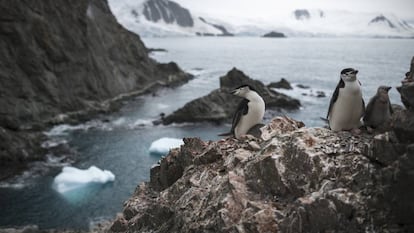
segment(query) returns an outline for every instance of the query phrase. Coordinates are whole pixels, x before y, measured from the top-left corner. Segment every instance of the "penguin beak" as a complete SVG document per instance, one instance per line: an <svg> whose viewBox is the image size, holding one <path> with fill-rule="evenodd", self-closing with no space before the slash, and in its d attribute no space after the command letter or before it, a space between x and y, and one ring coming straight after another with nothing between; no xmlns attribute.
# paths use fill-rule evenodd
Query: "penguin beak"
<svg viewBox="0 0 414 233"><path fill-rule="evenodd" d="M238 90L239 89L235 89L231 91L230 90L230 94L235 95L236 95L236 94Z"/></svg>
<svg viewBox="0 0 414 233"><path fill-rule="evenodd" d="M388 92L392 87L386 87L386 91Z"/></svg>
<svg viewBox="0 0 414 233"><path fill-rule="evenodd" d="M357 74L358 72L358 70L354 70L353 72L352 70L352 74Z"/></svg>

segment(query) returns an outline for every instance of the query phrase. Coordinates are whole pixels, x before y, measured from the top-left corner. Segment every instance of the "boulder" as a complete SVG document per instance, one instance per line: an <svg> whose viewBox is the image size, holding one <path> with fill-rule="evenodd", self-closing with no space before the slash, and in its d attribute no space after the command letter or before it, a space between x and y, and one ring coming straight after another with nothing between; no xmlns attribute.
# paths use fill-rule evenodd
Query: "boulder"
<svg viewBox="0 0 414 233"><path fill-rule="evenodd" d="M231 90L245 84L252 86L263 98L268 109L272 109L279 110L283 109L288 110L297 110L300 106L299 100L294 99L286 95L279 93L268 88L260 81L251 79L241 71L233 67L225 76L220 77L220 88L213 91L209 94L203 97L193 100L186 104L181 108L177 110L163 119L164 124L191 122L200 122L204 121L217 122L230 121L239 103L242 99L229 93Z"/></svg>
<svg viewBox="0 0 414 233"><path fill-rule="evenodd" d="M185 139L185 143L180 149L174 150L160 161L160 167L154 166L151 170L151 180L140 185L133 196L126 202L122 219L116 219L112 232L166 232L364 232L368 229L373 232L412 232L414 228L412 218L414 211L410 185L414 180L412 173L414 166L413 157L414 145L398 144L398 149L393 148L394 143L386 137L377 137L367 134L355 136L348 132L335 132L322 128L304 128L302 123L287 117L276 117L268 124L261 128L262 134L261 138L250 137L240 140L228 138L217 141L204 142L199 139ZM383 144L389 145L384 152ZM393 150L393 156L386 155ZM123 223L123 227L119 227L119 223Z"/></svg>
<svg viewBox="0 0 414 233"><path fill-rule="evenodd" d="M281 80L277 82L273 82L268 85L269 88L284 89L293 89L291 85L286 79L282 78Z"/></svg>

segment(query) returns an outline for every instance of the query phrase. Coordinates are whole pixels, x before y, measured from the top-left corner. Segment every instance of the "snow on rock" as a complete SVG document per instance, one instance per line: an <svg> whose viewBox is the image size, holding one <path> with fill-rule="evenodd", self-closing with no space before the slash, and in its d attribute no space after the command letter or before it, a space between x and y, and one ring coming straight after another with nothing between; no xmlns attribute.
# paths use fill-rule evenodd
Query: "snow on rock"
<svg viewBox="0 0 414 233"><path fill-rule="evenodd" d="M72 190L81 188L90 184L95 183L105 184L103 183L111 182L115 180L115 175L110 171L106 170L102 170L96 167L97 166L92 166L85 170L80 169L73 167L68 166L63 168L62 172L54 178L53 187L60 193L64 193Z"/></svg>
<svg viewBox="0 0 414 233"><path fill-rule="evenodd" d="M168 153L170 149L179 147L184 144L183 140L181 139L172 138L164 137L165 138L161 138L151 143L151 145L149 149L150 154L163 155L167 154Z"/></svg>

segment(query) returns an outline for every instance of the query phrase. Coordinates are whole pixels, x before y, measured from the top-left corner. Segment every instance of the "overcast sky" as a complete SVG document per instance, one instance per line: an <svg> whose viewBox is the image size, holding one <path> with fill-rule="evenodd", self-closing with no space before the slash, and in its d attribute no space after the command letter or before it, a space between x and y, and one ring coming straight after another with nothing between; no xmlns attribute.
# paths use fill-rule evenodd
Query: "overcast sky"
<svg viewBox="0 0 414 233"><path fill-rule="evenodd" d="M370 12L393 13L397 16L403 19L414 19L414 0L340 0L342 1L334 0L174 0L183 6L189 8L195 12L208 13L212 15L223 15L244 16L248 15L253 16L257 15L264 16L275 15L273 14L290 12L295 9L315 9L328 10L332 9L337 10L345 10L359 12Z"/></svg>

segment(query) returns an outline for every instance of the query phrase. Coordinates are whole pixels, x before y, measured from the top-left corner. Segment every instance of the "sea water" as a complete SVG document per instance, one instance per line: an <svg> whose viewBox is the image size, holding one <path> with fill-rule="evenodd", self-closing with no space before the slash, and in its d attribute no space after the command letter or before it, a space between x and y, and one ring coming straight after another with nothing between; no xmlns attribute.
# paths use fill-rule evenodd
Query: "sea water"
<svg viewBox="0 0 414 233"><path fill-rule="evenodd" d="M358 77L362 84L363 95L366 103L380 85L398 86L409 66L411 58L414 54L414 40L402 39L325 38L288 38L282 39L266 38L230 37L186 37L182 38L143 38L146 46L152 48L164 48L168 52L155 52L150 55L159 62L175 62L186 71L194 74L195 78L185 85L172 89L164 89L150 95L140 96L125 102L124 106L119 112L98 117L93 120L76 126L60 125L47 132L51 141L44 144L51 146L61 143L67 143L77 154L77 161L70 165L83 170L93 166L110 171L116 176L115 180L109 183L88 185L67 195L62 195L53 188L54 177L60 173L66 162L59 163L61 155L49 155L50 161L42 166L50 167L45 175L31 177L30 172L10 183L0 183L0 226L5 227L35 224L42 228L59 228L88 229L90 223L105 219L113 219L117 212L121 212L123 204L133 193L138 184L149 179L149 170L161 157L148 151L152 143L161 138L199 137L205 140L216 140L220 138L216 135L229 129L229 125L216 125L207 123L152 126L152 121L158 119L160 113L169 114L189 101L207 94L219 86L219 78L235 67L241 70L250 77L268 84L284 78L291 82L295 89L281 91L300 100L302 104L301 110L282 113L304 122L308 126L324 126L319 117L325 117L331 95L339 79L339 72L344 68L351 67L359 70ZM390 90L391 102L400 104L399 96L395 88ZM316 90L326 92L327 97L322 98L315 97ZM296 83L311 87L309 89L297 88Z"/></svg>

